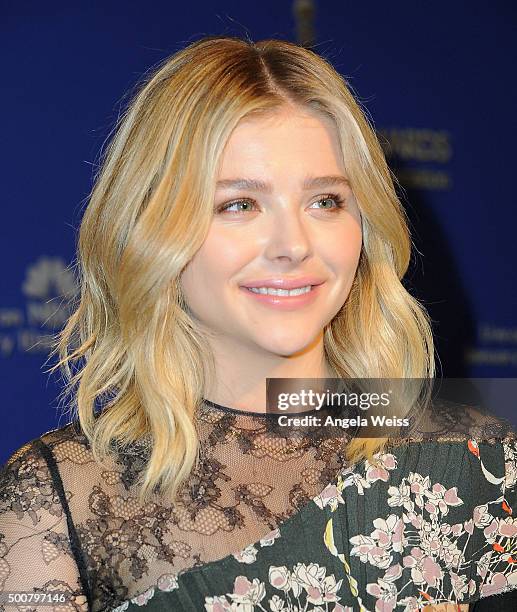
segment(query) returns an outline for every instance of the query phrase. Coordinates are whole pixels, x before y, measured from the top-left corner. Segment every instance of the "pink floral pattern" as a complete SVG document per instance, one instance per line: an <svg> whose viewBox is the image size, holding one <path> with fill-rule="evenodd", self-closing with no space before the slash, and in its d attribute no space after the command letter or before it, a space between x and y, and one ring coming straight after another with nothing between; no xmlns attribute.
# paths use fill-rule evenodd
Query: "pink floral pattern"
<svg viewBox="0 0 517 612"><path fill-rule="evenodd" d="M269 583L278 593L273 594L270 599L266 601L266 584L255 578L251 583L245 576L236 576L233 592L221 596L205 598L205 608L207 612L267 610L271 612L288 612L328 610L334 612L353 612L352 607L342 605L338 603L340 599L338 592L343 580L336 581L334 574L326 575L326 568L314 563L308 564L299 563L290 570L285 566L270 566L269 571Z"/></svg>
<svg viewBox="0 0 517 612"><path fill-rule="evenodd" d="M304 550L314 549L314 560L292 561L281 557L289 548L288 530L294 528L289 521L281 525L267 536L223 560L225 572L234 565L233 588L226 592L203 594L206 612L356 612L414 611L423 607L451 602L464 603L517 588L517 446L515 438L500 442L504 456L504 474L488 466L476 440L470 439L465 442L466 465L477 470L477 477L485 480L494 495L475 504L467 482L449 483L422 471L411 470L399 474L401 458L392 452L378 453L379 467L367 461L342 469L337 478L315 497L305 511L321 528L318 538L323 547L317 549L317 540ZM386 511L363 524L370 527L361 532L348 532L347 506L351 499L380 501L379 487L384 487L381 507ZM138 606L144 605L155 593L150 591L130 601ZM169 589L178 588L178 581L170 577L166 583ZM277 549L275 563L263 561L274 557L264 556ZM370 579L360 583L364 575ZM323 563L322 550L327 556Z"/></svg>
<svg viewBox="0 0 517 612"><path fill-rule="evenodd" d="M480 595L485 597L517 587L517 519L512 516L515 506L515 494L513 498L513 508L508 504L505 496L508 490L514 489L517 481L517 446L514 440L504 443L505 475L498 478L484 466L476 440L467 440L468 449L478 460L485 478L500 488L501 496L487 503L475 507L471 518L452 524L447 520L450 508L463 505L456 486L448 488L439 482L432 482L430 477L411 471L398 486L389 486L387 504L391 508L403 507L402 517L392 513L373 520L373 530L368 534L359 534L350 538L350 556L358 556L360 561L385 571L376 582L366 584L366 591L377 599L376 612L389 612L403 604L408 612L428 602L436 604L454 601L460 602L474 595L477 589L476 582L462 572L469 566L465 553L468 542L476 529L483 531L486 551L479 560L477 571L482 580ZM391 454L383 454L382 459L383 469L375 471L367 461L364 478L352 472L345 478L339 480L337 486L328 487L315 501L321 507L328 505L333 513L343 500L342 493L347 486L355 486L360 496L377 479L388 480L388 471L397 469L397 458ZM420 597L403 597L404 586L397 588L396 582L401 578L403 568L409 568L412 583L418 585ZM447 573L453 589L444 593L443 583ZM503 518L494 515L489 506L503 509ZM402 553L402 566L394 561L394 553Z"/></svg>

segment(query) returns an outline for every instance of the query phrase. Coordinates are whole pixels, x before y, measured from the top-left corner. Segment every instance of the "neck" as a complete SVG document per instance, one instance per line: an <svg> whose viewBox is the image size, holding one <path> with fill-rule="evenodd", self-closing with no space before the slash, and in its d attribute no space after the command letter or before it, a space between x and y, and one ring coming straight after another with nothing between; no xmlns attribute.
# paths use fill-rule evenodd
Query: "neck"
<svg viewBox="0 0 517 612"><path fill-rule="evenodd" d="M338 376L325 358L323 344L323 333L310 346L296 354L287 356L275 355L265 351L257 351L256 346L235 346L230 340L214 342L210 342L215 362L215 378L205 391L204 398L231 408L253 412L266 412L266 378L308 379L334 378ZM295 392L298 386L297 381L292 381L284 391Z"/></svg>

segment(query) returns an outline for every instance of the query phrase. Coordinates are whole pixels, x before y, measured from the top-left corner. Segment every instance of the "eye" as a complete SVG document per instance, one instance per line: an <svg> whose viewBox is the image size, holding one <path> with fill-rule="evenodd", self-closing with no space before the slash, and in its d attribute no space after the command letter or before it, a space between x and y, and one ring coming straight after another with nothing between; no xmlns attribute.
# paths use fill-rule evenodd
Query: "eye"
<svg viewBox="0 0 517 612"><path fill-rule="evenodd" d="M345 207L344 199L337 194L328 194L323 196L318 200L314 203L316 204L322 202L327 202L333 200L336 206L333 208L326 207L319 210L322 210L332 212L337 212Z"/></svg>
<svg viewBox="0 0 517 612"><path fill-rule="evenodd" d="M219 213L227 211L232 208L241 204L248 206L248 209L240 211L229 211L232 212L249 212L251 206L255 204L252 200L238 200L233 202L228 203L221 206L215 211Z"/></svg>
<svg viewBox="0 0 517 612"><path fill-rule="evenodd" d="M222 205L216 209L216 213L229 212L232 214L237 214L241 212L250 212L253 206L257 206L255 201L247 199L243 199L227 203ZM312 204L317 204L323 202L328 202L332 199L336 205L332 208L327 206L319 209L322 210L332 212L337 212L345 207L345 202L343 198L337 194L326 194ZM231 208L238 207L240 204L248 208L246 208L239 210L230 211Z"/></svg>

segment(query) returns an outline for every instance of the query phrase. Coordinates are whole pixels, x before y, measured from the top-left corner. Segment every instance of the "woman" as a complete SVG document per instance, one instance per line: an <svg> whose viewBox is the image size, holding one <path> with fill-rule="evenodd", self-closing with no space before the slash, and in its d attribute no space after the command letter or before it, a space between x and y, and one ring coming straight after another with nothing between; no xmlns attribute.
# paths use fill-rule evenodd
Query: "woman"
<svg viewBox="0 0 517 612"><path fill-rule="evenodd" d="M326 427L287 436L274 426L276 416L266 412L266 378L395 378L428 381L434 377L433 341L428 315L400 282L408 266L411 244L404 215L377 138L340 75L316 53L285 41L269 40L256 43L229 37L204 37L165 61L138 90L110 144L81 225L79 241L81 297L56 346L72 398L73 422L26 444L11 457L2 472L0 531L3 591L25 591L51 597L56 609L99 610L394 610L467 608L469 604L512 589L517 581L511 554L517 540L511 512L516 512L517 445L507 423L466 406L442 406L406 439L362 438Z"/></svg>

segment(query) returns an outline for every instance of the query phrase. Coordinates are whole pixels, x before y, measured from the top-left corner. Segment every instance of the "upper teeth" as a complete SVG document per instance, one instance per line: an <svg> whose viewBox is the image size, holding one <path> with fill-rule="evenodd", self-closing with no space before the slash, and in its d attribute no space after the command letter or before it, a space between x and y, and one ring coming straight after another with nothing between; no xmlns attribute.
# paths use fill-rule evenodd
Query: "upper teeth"
<svg viewBox="0 0 517 612"><path fill-rule="evenodd" d="M247 288L251 291L256 293L272 295L291 296L298 295L309 292L311 289L311 285L306 286L290 290L281 289L277 289L269 287L251 288Z"/></svg>

